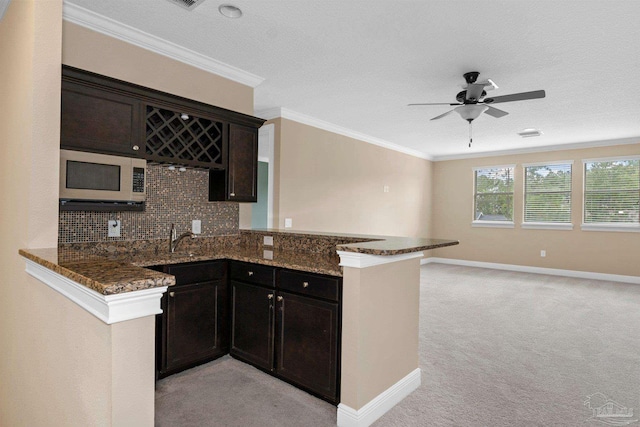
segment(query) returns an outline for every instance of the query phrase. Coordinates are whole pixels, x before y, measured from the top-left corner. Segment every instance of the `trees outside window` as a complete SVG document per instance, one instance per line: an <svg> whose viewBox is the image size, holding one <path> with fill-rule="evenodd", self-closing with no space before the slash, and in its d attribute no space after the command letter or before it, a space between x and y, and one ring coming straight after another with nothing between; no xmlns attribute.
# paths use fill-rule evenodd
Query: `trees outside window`
<svg viewBox="0 0 640 427"><path fill-rule="evenodd" d="M513 222L513 216L514 166L501 166L503 167L479 168L474 169L474 221Z"/></svg>
<svg viewBox="0 0 640 427"><path fill-rule="evenodd" d="M525 188L524 193L524 223L548 223L567 224L571 223L571 197L572 175L572 161L530 165L524 165Z"/></svg>
<svg viewBox="0 0 640 427"><path fill-rule="evenodd" d="M619 224L640 225L640 156L622 159L584 160L584 216L583 220L585 224Z"/></svg>

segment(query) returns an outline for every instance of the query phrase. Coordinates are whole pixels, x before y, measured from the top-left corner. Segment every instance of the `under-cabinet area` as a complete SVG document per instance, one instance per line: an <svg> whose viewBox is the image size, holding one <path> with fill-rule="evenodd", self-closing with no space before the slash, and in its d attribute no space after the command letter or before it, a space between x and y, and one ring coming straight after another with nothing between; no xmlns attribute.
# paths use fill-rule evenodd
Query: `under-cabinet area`
<svg viewBox="0 0 640 427"><path fill-rule="evenodd" d="M342 278L237 261L217 260L156 266L151 268L175 276L176 282L162 297L162 313L156 317L156 366L157 378L162 378L228 354L334 404L339 402L340 327Z"/></svg>

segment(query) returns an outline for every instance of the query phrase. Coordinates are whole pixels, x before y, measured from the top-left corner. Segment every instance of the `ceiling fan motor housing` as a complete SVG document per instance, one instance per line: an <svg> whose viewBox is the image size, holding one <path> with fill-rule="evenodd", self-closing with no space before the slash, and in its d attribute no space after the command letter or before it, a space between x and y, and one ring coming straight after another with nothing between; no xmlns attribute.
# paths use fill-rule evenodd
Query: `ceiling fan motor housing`
<svg viewBox="0 0 640 427"><path fill-rule="evenodd" d="M468 91L464 90L463 90L456 95L456 100L461 103L466 104L474 104L476 103L487 94L486 91L483 90L480 97L477 99L467 99L466 95Z"/></svg>

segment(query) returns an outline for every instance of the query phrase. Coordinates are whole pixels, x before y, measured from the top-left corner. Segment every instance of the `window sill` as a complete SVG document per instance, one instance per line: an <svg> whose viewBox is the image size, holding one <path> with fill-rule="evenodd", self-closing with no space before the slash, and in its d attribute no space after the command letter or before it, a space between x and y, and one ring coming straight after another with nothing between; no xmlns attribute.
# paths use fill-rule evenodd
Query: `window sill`
<svg viewBox="0 0 640 427"><path fill-rule="evenodd" d="M616 232L640 232L640 224L602 224L581 224L581 231L593 231Z"/></svg>
<svg viewBox="0 0 640 427"><path fill-rule="evenodd" d="M473 221L472 223L472 227L476 227L497 228L515 228L514 222L510 221Z"/></svg>
<svg viewBox="0 0 640 427"><path fill-rule="evenodd" d="M569 223L555 223L533 222L521 223L521 228L526 229L537 229L558 230L573 230L573 224Z"/></svg>

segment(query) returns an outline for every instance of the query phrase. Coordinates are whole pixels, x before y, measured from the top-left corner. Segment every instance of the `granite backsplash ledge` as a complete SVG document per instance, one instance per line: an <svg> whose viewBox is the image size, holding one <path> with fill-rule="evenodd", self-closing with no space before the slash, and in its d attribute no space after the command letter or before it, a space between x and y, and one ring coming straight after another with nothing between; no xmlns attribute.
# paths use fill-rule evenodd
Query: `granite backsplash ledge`
<svg viewBox="0 0 640 427"><path fill-rule="evenodd" d="M239 204L231 202L208 202L208 170L188 169L182 172L177 168L171 172L166 165L150 165L147 169L146 196L145 212L111 212L75 211L60 211L58 244L96 242L111 243L121 241L144 241L156 239L168 239L172 222L179 233L191 230L191 220L201 220L202 237L208 237L238 234L239 214ZM107 237L108 227L107 220L121 220L121 236L117 238Z"/></svg>

